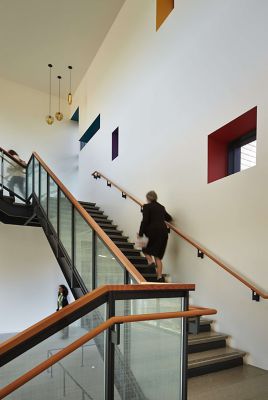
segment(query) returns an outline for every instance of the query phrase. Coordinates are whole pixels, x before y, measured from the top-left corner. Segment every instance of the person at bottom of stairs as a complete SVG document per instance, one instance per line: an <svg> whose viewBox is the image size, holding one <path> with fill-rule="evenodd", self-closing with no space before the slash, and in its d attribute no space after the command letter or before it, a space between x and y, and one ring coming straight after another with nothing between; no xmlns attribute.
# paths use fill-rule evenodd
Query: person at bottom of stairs
<svg viewBox="0 0 268 400"><path fill-rule="evenodd" d="M62 284L63 285L59 285L58 293L57 306L57 311L61 310L61 309L69 304L68 299L68 290L66 286ZM64 339L68 338L69 334L69 326L66 327L62 329L62 339Z"/></svg>
<svg viewBox="0 0 268 400"><path fill-rule="evenodd" d="M164 279L162 275L163 267L162 261L166 248L168 239L168 235L169 231L165 222L165 221L169 222L172 221L172 217L166 212L165 207L157 202L157 194L153 191L149 191L146 196L147 202L143 207L143 217L138 235L140 238L145 234L148 238L148 244L142 250L146 258L149 265L155 264L156 267L157 279L158 282L164 282Z"/></svg>

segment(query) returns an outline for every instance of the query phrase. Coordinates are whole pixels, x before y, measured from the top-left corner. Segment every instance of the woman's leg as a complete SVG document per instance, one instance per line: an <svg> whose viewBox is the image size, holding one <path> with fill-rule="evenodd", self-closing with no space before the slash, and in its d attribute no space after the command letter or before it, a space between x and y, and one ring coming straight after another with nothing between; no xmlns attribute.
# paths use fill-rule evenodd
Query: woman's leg
<svg viewBox="0 0 268 400"><path fill-rule="evenodd" d="M148 263L148 265L152 265L150 264L154 263L154 260L152 256L144 253L146 259Z"/></svg>
<svg viewBox="0 0 268 400"><path fill-rule="evenodd" d="M162 277L162 271L163 267L162 260L159 258L155 257L155 261L157 268L157 279L163 278Z"/></svg>

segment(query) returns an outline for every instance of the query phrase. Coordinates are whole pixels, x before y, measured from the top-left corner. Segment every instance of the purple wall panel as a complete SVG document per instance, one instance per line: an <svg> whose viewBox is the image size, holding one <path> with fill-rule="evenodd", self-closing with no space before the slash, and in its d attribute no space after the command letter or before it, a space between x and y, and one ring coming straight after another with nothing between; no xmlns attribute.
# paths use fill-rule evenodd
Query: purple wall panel
<svg viewBox="0 0 268 400"><path fill-rule="evenodd" d="M116 128L112 133L112 160L113 160L118 156L119 152L119 128Z"/></svg>

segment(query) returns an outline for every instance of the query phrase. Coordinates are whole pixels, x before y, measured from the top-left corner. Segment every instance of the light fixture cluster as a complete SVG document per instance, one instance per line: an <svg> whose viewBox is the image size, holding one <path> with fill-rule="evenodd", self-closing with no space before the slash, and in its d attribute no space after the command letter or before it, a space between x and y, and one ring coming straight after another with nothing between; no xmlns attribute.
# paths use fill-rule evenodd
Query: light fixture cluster
<svg viewBox="0 0 268 400"><path fill-rule="evenodd" d="M52 64L48 64L49 70L49 112L47 116L46 117L46 121L48 125L52 125L54 121L54 117L52 116L51 109L51 101L52 95L51 91L52 85L52 75L51 73L53 66ZM55 118L59 121L63 121L63 114L60 109L61 96L61 81L62 77L59 75L57 76L58 82L58 110L55 114ZM72 87L71 89L72 83L71 77L72 71L72 66L68 66L69 72L70 70L69 77L69 91L67 99L69 105L73 104L72 103Z"/></svg>

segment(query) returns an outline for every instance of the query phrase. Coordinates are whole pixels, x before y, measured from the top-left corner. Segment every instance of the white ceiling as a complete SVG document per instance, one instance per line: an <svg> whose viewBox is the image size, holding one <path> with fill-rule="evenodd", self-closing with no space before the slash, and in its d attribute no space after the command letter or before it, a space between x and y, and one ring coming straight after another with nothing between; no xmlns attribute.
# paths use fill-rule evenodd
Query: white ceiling
<svg viewBox="0 0 268 400"><path fill-rule="evenodd" d="M62 91L67 92L69 84L69 74L68 65L73 65L73 91L75 90L93 59L122 6L125 0L0 0L0 77L23 84L44 92L48 92L48 63L53 64L53 93L57 94L57 75L62 75Z"/></svg>

